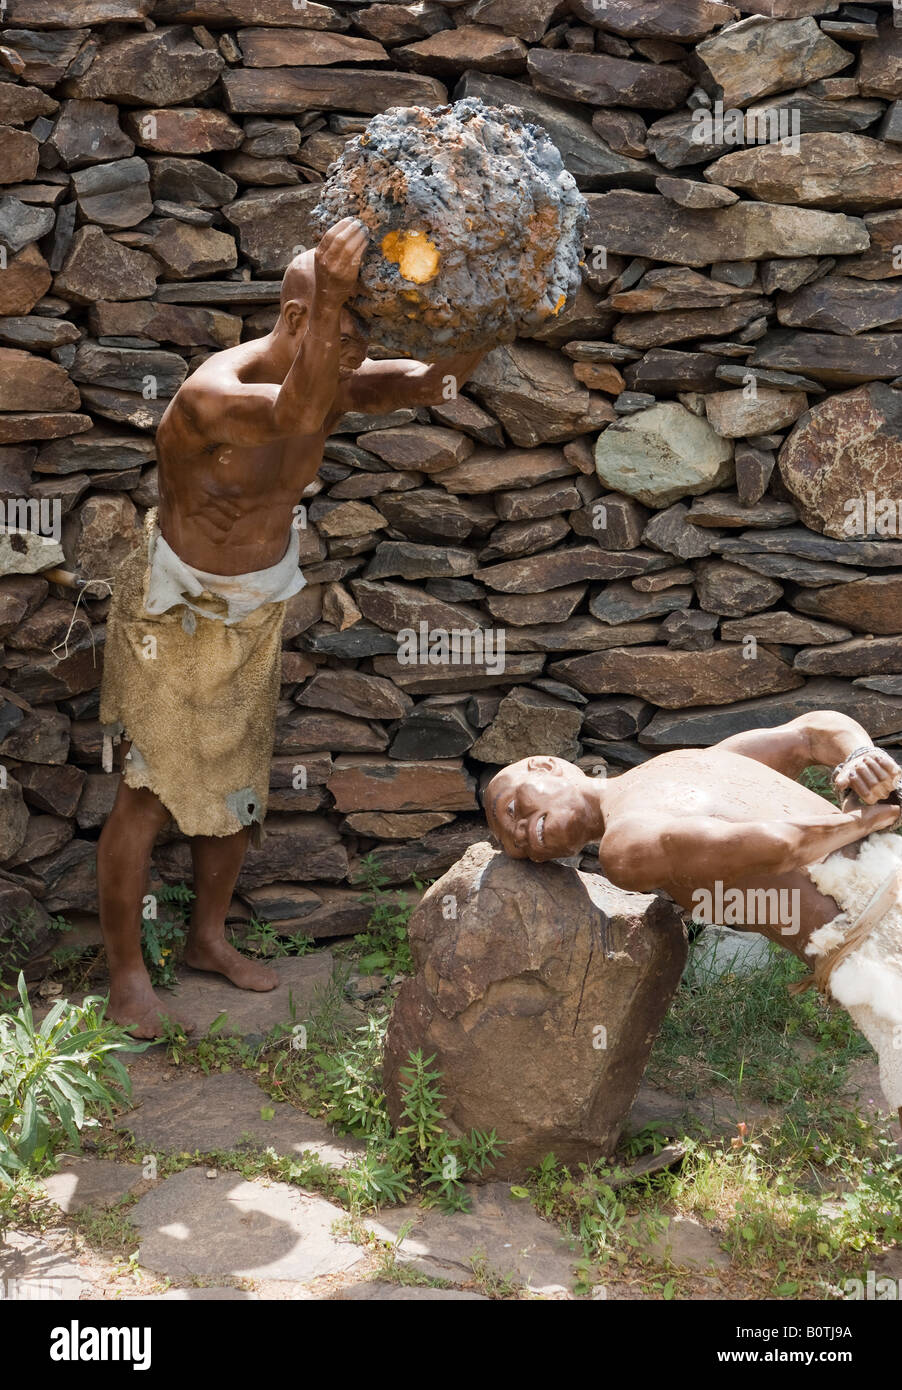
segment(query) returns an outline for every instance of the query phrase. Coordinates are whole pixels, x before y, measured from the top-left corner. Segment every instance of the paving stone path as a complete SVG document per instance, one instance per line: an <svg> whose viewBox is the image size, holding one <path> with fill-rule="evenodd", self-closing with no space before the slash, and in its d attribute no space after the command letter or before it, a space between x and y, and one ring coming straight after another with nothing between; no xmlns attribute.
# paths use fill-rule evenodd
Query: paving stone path
<svg viewBox="0 0 902 1390"><path fill-rule="evenodd" d="M437 1285L396 1283L379 1278L379 1254L347 1237L345 1210L315 1193L203 1162L162 1178L150 1177L163 1156L273 1149L281 1157L308 1153L338 1169L354 1161L364 1146L355 1140L337 1137L328 1125L270 1097L247 1072L203 1074L187 1065L171 1066L161 1045L126 1058L133 1089L133 1108L119 1116L116 1127L135 1138L134 1163L85 1155L62 1158L58 1172L43 1183L47 1198L66 1216L114 1212L118 1205L132 1228L140 1283L122 1260L98 1257L63 1226L37 1237L10 1231L0 1243L0 1278L19 1278L21 1291L51 1297L188 1300L308 1299L411 1300L485 1299L478 1290L474 1263L497 1285L523 1297L570 1298L576 1258L556 1227L538 1216L529 1202L515 1200L505 1182L472 1188L472 1212L447 1215L411 1204L364 1218L363 1226L396 1249L397 1265ZM270 995L249 995L214 977L186 971L171 996L174 1008L197 1021L197 1037L224 1011L227 1030L254 1043L280 1023L304 1023L332 972L332 956L326 950L307 957L273 961L282 981ZM399 1240L403 1225L413 1222L412 1231Z"/></svg>
<svg viewBox="0 0 902 1390"><path fill-rule="evenodd" d="M43 1189L61 1221L39 1235L9 1229L0 1239L0 1280L17 1280L18 1296L123 1300L484 1300L483 1288L503 1297L571 1299L579 1252L504 1181L471 1187L471 1211L448 1214L412 1203L365 1217L362 1224L381 1244L361 1244L348 1235L347 1215L340 1206L292 1184L243 1175L214 1156L271 1149L280 1156L312 1155L338 1170L355 1160L363 1145L335 1135L328 1125L272 1098L245 1072L203 1074L189 1064L172 1066L162 1045L128 1056L134 1106L117 1118L117 1127L135 1139L135 1162L92 1156L64 1156ZM226 1030L255 1042L280 1023L304 1023L332 972L332 957L327 951L274 963L282 982L271 994L250 996L211 976L185 972L172 1002L198 1021L199 1037L225 1011ZM629 1128L635 1131L654 1121L665 1134L678 1135L692 1113L725 1134L740 1120L764 1122L771 1117L764 1107L742 1106L716 1094L689 1102L645 1083L636 1100ZM653 1266L681 1266L711 1276L729 1272L730 1260L713 1233L691 1218L676 1218L662 1231L635 1230ZM72 1222L120 1217L134 1237L119 1258L98 1254L92 1239L75 1235ZM853 1080L858 1097L879 1096L875 1064L860 1063ZM169 1176L155 1177L163 1156L197 1154L195 1163ZM385 1278L385 1251L393 1251L396 1271L411 1284ZM897 1271L891 1254L885 1272Z"/></svg>

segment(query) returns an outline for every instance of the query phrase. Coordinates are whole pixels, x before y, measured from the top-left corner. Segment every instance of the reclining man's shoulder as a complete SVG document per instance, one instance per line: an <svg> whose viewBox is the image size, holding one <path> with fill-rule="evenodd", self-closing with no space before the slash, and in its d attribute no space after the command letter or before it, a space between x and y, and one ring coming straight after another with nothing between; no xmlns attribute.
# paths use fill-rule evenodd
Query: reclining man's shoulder
<svg viewBox="0 0 902 1390"><path fill-rule="evenodd" d="M669 815L627 812L613 818L606 824L599 850L599 859L605 876L618 887L633 891L648 891L666 868L666 847L672 819Z"/></svg>

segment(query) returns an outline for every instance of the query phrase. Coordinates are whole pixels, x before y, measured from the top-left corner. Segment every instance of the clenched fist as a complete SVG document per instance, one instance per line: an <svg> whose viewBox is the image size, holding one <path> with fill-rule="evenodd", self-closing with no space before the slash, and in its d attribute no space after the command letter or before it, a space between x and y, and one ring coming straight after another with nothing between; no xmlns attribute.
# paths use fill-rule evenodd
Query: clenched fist
<svg viewBox="0 0 902 1390"><path fill-rule="evenodd" d="M850 793L869 806L887 800L902 779L902 771L896 761L886 750L874 748L862 752L844 765L836 775L834 782L835 789L840 796Z"/></svg>

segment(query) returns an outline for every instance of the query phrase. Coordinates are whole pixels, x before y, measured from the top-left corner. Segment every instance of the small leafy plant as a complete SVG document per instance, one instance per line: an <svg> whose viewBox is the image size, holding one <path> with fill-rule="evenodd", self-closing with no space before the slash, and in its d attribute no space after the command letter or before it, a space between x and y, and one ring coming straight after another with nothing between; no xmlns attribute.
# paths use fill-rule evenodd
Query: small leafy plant
<svg viewBox="0 0 902 1390"><path fill-rule="evenodd" d="M363 953L359 961L359 969L364 975L383 970L389 974L408 973L413 970L407 928L412 909L399 890L392 893L385 891L388 879L372 853L362 858L360 878L367 890L363 899L371 911L366 931L357 936L357 942ZM420 892L425 886L414 879L414 885Z"/></svg>
<svg viewBox="0 0 902 1390"><path fill-rule="evenodd" d="M169 1059L175 1065L180 1065L183 1059L193 1061L207 1076L213 1072L228 1073L243 1066L252 1067L257 1050L245 1043L243 1038L227 1031L228 1019L227 1012L223 1011L213 1020L204 1036L191 1043L180 1025L167 1020L164 1033Z"/></svg>
<svg viewBox="0 0 902 1390"><path fill-rule="evenodd" d="M381 1067L388 1016L370 1016L357 1033L357 1038L332 1057L317 1057L320 1070L320 1092L327 1104L327 1120L368 1141L365 1157L347 1171L353 1206L370 1207L401 1201L417 1189L425 1206L437 1206L446 1211L467 1210L470 1202L463 1184L466 1178L482 1174L502 1151L495 1132L472 1131L467 1137L447 1133L439 1071L430 1067L435 1058L424 1059L421 1051L413 1052L401 1074L402 1114L399 1126L393 1133L382 1083Z"/></svg>
<svg viewBox="0 0 902 1390"><path fill-rule="evenodd" d="M471 1130L469 1136L453 1136L446 1133L443 1107L444 1095L440 1087L441 1072L429 1068L435 1057L424 1059L421 1049L409 1054L409 1065L401 1072L402 1119L408 1122L399 1126L392 1145L398 1159L412 1168L424 1192L423 1206L440 1206L445 1211L468 1210L469 1200L462 1181L468 1177L481 1176L500 1154L502 1148L495 1131Z"/></svg>
<svg viewBox="0 0 902 1390"><path fill-rule="evenodd" d="M116 1052L142 1050L148 1044L137 1044L123 1029L105 1019L105 1000L89 996L80 1007L59 1000L38 1027L35 1022L23 976L20 972L17 989L20 1003L17 1011L0 1017L0 1182L10 1184L16 1171L39 1167L48 1156L58 1134L72 1147L79 1147L81 1129L97 1122L90 1113L96 1109L111 1117L114 1106L125 1103L130 1093L130 1079Z"/></svg>
<svg viewBox="0 0 902 1390"><path fill-rule="evenodd" d="M191 904L195 895L184 883L173 885L164 885L156 895L158 905L172 910L156 917L142 917L142 941L144 958L153 987L172 988L178 980L176 974L186 938Z"/></svg>
<svg viewBox="0 0 902 1390"><path fill-rule="evenodd" d="M267 958L300 957L308 954L315 946L314 938L304 936L283 936L272 923L252 917L247 930L247 934L241 944L243 949L247 952Z"/></svg>
<svg viewBox="0 0 902 1390"><path fill-rule="evenodd" d="M25 966L41 933L41 929L37 913L33 907L9 913L0 926L0 994L14 991L13 982L19 970ZM51 918L48 924L52 929L59 929L56 924L63 922L63 918ZM12 1007L16 1006L13 998Z"/></svg>
<svg viewBox="0 0 902 1390"><path fill-rule="evenodd" d="M327 1105L326 1119L331 1123L339 1125L355 1136L386 1141L391 1131L385 1097L381 1084L381 1063L388 1020L388 1015L370 1015L351 1042L332 1057L320 1052L315 1058L320 1070L320 1092Z"/></svg>

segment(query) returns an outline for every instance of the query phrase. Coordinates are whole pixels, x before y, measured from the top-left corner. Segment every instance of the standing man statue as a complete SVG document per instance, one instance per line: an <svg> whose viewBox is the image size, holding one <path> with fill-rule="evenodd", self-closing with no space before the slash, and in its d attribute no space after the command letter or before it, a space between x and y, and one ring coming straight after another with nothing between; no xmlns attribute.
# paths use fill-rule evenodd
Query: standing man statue
<svg viewBox="0 0 902 1390"><path fill-rule="evenodd" d="M349 309L369 233L359 220L345 217L326 232L317 248L293 259L283 278L279 319L270 335L212 355L187 379L169 405L157 431L160 503L145 519L146 543L130 553L117 572L108 622L100 716L105 735L104 766L112 771L112 740L122 740L124 774L97 849L101 925L110 971L110 1016L141 1038L160 1036L168 1009L153 992L140 947L142 910L154 840L171 816L191 842L195 898L184 957L188 966L225 975L238 988L268 992L279 982L274 970L241 956L225 939L225 918L250 837L259 845L268 795L285 601L303 587L294 513L302 493L319 471L325 439L344 411L382 413L404 406L437 404L448 376L462 383L485 353L476 352L429 364L409 360L371 361Z"/></svg>
<svg viewBox="0 0 902 1390"><path fill-rule="evenodd" d="M484 801L489 826L507 854L540 862L570 856L597 840L603 874L619 887L640 892L664 891L698 919L758 931L814 966L810 982L845 1006L878 1054L882 1089L902 1120L902 836L882 833L900 825L899 766L887 751L875 747L863 728L848 716L819 710L780 726L737 734L707 749L666 752L610 780L590 778L577 766L551 756L529 757L499 772L487 786ZM795 780L810 766L832 767L833 786L844 800L841 810Z"/></svg>

